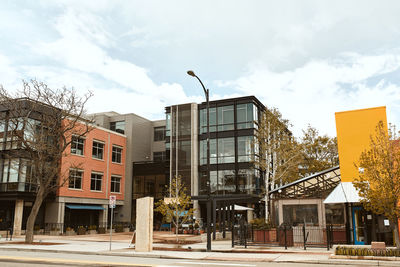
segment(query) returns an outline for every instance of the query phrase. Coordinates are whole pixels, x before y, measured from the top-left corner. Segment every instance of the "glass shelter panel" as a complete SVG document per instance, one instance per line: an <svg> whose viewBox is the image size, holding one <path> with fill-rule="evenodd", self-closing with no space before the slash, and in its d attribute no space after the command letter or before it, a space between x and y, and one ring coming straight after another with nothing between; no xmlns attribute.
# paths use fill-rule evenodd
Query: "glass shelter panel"
<svg viewBox="0 0 400 267"><path fill-rule="evenodd" d="M303 205L283 205L283 216L284 222L293 226L296 226L300 224L307 224L318 225L318 212L317 205L315 204L307 204Z"/></svg>

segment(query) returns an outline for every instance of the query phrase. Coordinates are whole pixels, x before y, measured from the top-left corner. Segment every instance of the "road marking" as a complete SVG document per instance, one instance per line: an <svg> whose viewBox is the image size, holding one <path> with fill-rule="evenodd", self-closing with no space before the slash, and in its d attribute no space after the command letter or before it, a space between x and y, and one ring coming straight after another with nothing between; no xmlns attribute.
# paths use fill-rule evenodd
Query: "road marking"
<svg viewBox="0 0 400 267"><path fill-rule="evenodd" d="M108 265L123 266L139 266L148 267L152 267L155 265L141 264L126 263L120 262L103 262L99 261L77 260L64 259L50 258L46 258L26 257L4 256L0 256L0 260L18 261L29 262L33 262L60 263L70 263L79 264L77 263L86 264Z"/></svg>
<svg viewBox="0 0 400 267"><path fill-rule="evenodd" d="M208 262L197 262L183 261L181 262L177 262L178 264L182 264L205 265L213 265L230 266L246 266L250 267L255 266L257 265L244 264L226 263Z"/></svg>

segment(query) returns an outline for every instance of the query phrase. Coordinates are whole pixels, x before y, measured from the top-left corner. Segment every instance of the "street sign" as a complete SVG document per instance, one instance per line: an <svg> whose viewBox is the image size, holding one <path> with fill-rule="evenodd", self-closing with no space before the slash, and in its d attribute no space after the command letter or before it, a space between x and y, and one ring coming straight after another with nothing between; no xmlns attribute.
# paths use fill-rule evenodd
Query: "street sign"
<svg viewBox="0 0 400 267"><path fill-rule="evenodd" d="M110 195L109 203L109 207L111 208L115 208L116 204L116 196L112 195Z"/></svg>

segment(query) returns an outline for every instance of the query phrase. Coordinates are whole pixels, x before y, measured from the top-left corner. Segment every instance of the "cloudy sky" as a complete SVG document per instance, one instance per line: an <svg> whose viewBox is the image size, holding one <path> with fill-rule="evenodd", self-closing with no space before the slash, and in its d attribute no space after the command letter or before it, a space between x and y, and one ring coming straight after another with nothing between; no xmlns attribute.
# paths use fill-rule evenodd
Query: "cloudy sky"
<svg viewBox="0 0 400 267"><path fill-rule="evenodd" d="M293 125L292 129L297 137L309 123L321 132L335 137L334 112L346 110L387 105L388 121L400 125L400 1L221 1L154 0L142 1L105 1L99 0L33 1L0 1L0 84L10 91L21 87L21 79L35 79L46 82L53 87L65 86L74 88L80 92L93 91L94 96L88 105L89 112L114 111L122 113L135 113L150 119L164 119L164 107L171 104L203 101L204 97L202 89L197 81L185 73L190 69L194 70L210 90L212 99L252 95L258 97L266 106L278 108Z"/></svg>

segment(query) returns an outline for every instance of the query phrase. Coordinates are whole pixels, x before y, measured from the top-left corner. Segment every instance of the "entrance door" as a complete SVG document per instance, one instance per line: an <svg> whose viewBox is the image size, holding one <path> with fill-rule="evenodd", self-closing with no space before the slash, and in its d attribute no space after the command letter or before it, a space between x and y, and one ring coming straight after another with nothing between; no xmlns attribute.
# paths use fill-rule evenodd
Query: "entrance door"
<svg viewBox="0 0 400 267"><path fill-rule="evenodd" d="M353 230L354 243L357 245L364 245L365 243L365 239L364 219L362 213L362 208L360 207L353 207L352 213L353 221L353 226L354 232Z"/></svg>

